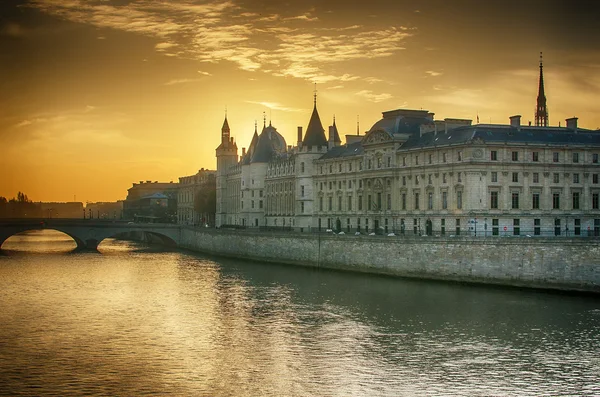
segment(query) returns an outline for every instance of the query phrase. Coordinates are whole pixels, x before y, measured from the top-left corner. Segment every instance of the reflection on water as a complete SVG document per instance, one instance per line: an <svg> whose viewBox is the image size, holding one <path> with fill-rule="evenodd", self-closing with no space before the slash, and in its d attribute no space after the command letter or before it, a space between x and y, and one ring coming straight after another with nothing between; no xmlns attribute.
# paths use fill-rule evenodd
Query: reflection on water
<svg viewBox="0 0 600 397"><path fill-rule="evenodd" d="M209 258L187 252L162 252L129 242L110 240L100 246L101 253L69 253L76 245L67 238L38 232L33 238L13 237L1 247L6 254L0 258L0 380L0 395L133 395L152 394L226 396L313 396L546 395L600 395L600 298L411 281L365 275Z"/></svg>

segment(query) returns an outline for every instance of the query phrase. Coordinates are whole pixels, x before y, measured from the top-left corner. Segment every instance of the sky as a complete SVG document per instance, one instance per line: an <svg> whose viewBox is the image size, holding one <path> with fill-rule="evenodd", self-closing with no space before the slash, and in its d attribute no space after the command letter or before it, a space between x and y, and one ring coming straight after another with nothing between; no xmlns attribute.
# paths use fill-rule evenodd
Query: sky
<svg viewBox="0 0 600 397"><path fill-rule="evenodd" d="M225 113L239 149L249 146L256 122L261 129L265 117L286 138L288 145L296 145L297 125L306 130L312 108L316 82L317 105L325 130L335 117L340 134L364 134L386 111L401 108L430 110L437 118L466 118L486 123L507 124L510 115L521 114L523 124L533 120L538 85L539 55L543 51L545 84L550 125L564 125L566 118L578 116L580 128L600 129L600 3L580 0L562 1L380 0L360 1L337 0L303 1L250 0L203 1L181 0L7 0L0 4L0 196L13 197L21 190L35 201L113 201L125 198L132 183L142 180L177 181L180 176L193 175L201 168L216 169L215 153Z"/></svg>

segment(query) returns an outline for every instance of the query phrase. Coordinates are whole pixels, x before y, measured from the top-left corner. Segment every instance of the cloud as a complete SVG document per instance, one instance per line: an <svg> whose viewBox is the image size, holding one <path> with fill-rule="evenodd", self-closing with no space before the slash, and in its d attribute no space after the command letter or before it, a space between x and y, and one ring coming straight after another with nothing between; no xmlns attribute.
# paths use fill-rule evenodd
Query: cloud
<svg viewBox="0 0 600 397"><path fill-rule="evenodd" d="M299 20L311 22L319 20L319 18L315 16L316 17L311 17L309 13L301 15L292 17L284 18L284 20Z"/></svg>
<svg viewBox="0 0 600 397"><path fill-rule="evenodd" d="M276 14L270 14L272 15L265 16L258 19L258 21L263 22L273 22L278 20L281 18L280 15Z"/></svg>
<svg viewBox="0 0 600 397"><path fill-rule="evenodd" d="M341 89L345 87L342 85L335 85L337 86L333 86L326 88L329 90Z"/></svg>
<svg viewBox="0 0 600 397"><path fill-rule="evenodd" d="M166 82L162 85L168 86L180 84L191 83L200 81L202 79L193 79L187 78L183 78L181 79L173 79Z"/></svg>
<svg viewBox="0 0 600 397"><path fill-rule="evenodd" d="M119 145L126 146L140 143L127 136L122 128L125 124L130 122L130 118L121 113L109 112L95 112L96 107L88 105L84 107L53 113L47 112L37 114L15 125L15 128L25 128L18 136L29 143L47 146L48 142L81 144L98 143L113 146Z"/></svg>
<svg viewBox="0 0 600 397"><path fill-rule="evenodd" d="M372 84L380 82L384 81L383 80L378 78L370 77L368 77L363 79L364 81L369 83Z"/></svg>
<svg viewBox="0 0 600 397"><path fill-rule="evenodd" d="M353 95L355 95L359 96L369 101L377 103L385 101L392 98L392 95L388 93L375 94L370 90L362 90L357 92Z"/></svg>
<svg viewBox="0 0 600 397"><path fill-rule="evenodd" d="M162 43L158 43L155 45L155 49L159 50L163 50L177 46L176 45L176 44L168 42L160 42Z"/></svg>
<svg viewBox="0 0 600 397"><path fill-rule="evenodd" d="M363 77L346 73L337 73L331 65L356 60L373 59L392 56L405 48L401 44L413 34L403 27L393 27L370 29L360 25L341 26L335 28L314 26L318 19L313 9L298 15L261 14L252 9L236 5L233 1L216 0L206 4L195 4L182 0L165 1L143 0L121 4L109 1L95 2L80 0L32 0L28 5L49 14L75 22L102 28L109 28L156 38L155 49L166 56L193 59L208 63L234 62L239 69L252 72L261 71L278 76L287 76L319 82L339 81L344 82L358 80ZM366 81L373 83L380 80L368 76Z"/></svg>
<svg viewBox="0 0 600 397"><path fill-rule="evenodd" d="M431 77L437 77L442 75L444 73L442 72L435 71L429 70L424 72Z"/></svg>
<svg viewBox="0 0 600 397"><path fill-rule="evenodd" d="M33 123L31 120L24 120L14 126L18 128L19 128L30 125Z"/></svg>
<svg viewBox="0 0 600 397"><path fill-rule="evenodd" d="M268 108L274 110L282 111L287 112L301 112L306 110L297 108L287 107L281 104L272 102L256 101L246 101L246 103L257 104Z"/></svg>
<svg viewBox="0 0 600 397"><path fill-rule="evenodd" d="M208 72L199 70L197 72L200 74L207 76L212 76L212 74Z"/></svg>

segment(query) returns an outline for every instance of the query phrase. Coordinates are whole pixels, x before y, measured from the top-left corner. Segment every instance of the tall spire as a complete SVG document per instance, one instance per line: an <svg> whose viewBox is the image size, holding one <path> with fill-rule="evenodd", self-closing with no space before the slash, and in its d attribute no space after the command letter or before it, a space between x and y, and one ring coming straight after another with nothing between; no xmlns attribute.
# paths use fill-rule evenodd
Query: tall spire
<svg viewBox="0 0 600 397"><path fill-rule="evenodd" d="M228 124L227 115L226 113L225 116L222 128L222 142L225 143L229 142L230 134L230 128Z"/></svg>
<svg viewBox="0 0 600 397"><path fill-rule="evenodd" d="M314 86L314 107L316 108L317 95L317 91L316 87L317 83L315 81Z"/></svg>
<svg viewBox="0 0 600 397"><path fill-rule="evenodd" d="M544 127L548 126L548 114L544 87L543 74L543 63L542 52L540 52L540 60L539 67L540 69L539 84L537 100L537 105L535 113L535 125Z"/></svg>

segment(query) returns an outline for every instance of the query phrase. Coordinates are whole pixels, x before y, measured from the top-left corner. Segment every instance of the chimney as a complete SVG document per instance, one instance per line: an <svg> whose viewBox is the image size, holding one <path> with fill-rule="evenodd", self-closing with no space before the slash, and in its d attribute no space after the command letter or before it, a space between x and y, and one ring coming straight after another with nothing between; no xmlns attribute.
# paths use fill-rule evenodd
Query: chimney
<svg viewBox="0 0 600 397"><path fill-rule="evenodd" d="M246 149L244 146L242 149L242 156L245 156L246 154Z"/></svg>
<svg viewBox="0 0 600 397"><path fill-rule="evenodd" d="M571 117L573 118L566 119L566 125L568 129L574 130L575 133L577 133L577 124L578 118L576 117Z"/></svg>
<svg viewBox="0 0 600 397"><path fill-rule="evenodd" d="M299 149L302 143L302 128L303 127L299 126L297 128L297 144Z"/></svg>
<svg viewBox="0 0 600 397"><path fill-rule="evenodd" d="M521 115L514 115L509 118L510 120L510 126L519 129L520 127L520 121Z"/></svg>

